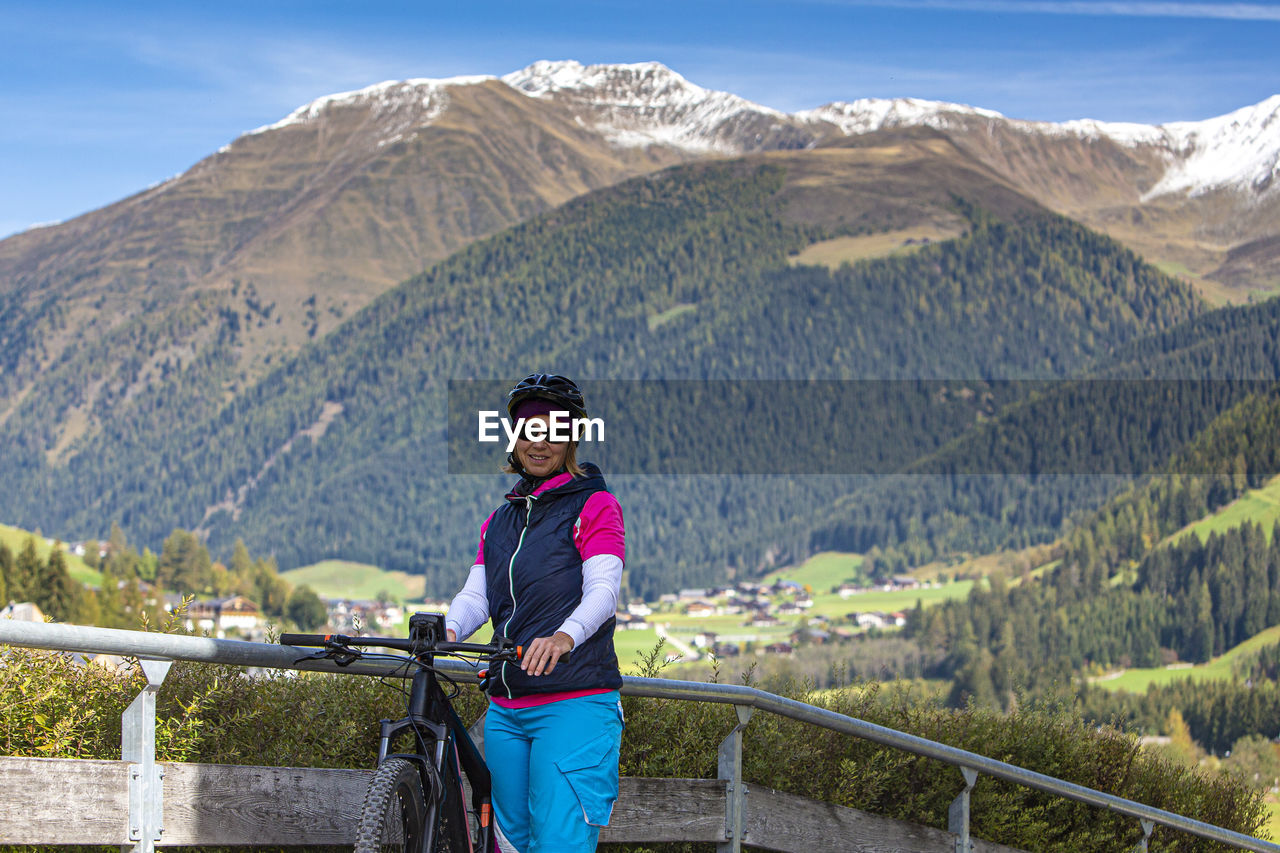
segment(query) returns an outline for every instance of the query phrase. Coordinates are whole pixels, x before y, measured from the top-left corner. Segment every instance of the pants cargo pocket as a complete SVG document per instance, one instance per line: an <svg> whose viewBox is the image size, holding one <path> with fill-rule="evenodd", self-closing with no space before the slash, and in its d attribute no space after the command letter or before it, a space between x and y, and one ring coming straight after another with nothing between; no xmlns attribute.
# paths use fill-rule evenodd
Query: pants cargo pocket
<svg viewBox="0 0 1280 853"><path fill-rule="evenodd" d="M590 741L575 751L556 762L556 767L565 778L577 799L585 821L593 826L607 826L618 794L618 762L619 742L616 735L604 734Z"/></svg>

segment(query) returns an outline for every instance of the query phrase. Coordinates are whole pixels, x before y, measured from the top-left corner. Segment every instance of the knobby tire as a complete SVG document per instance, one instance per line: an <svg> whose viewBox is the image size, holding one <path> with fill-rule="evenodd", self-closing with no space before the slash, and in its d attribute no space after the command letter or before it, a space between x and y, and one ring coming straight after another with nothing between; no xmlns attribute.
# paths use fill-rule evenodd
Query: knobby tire
<svg viewBox="0 0 1280 853"><path fill-rule="evenodd" d="M422 778L417 767L411 761L392 757L378 767L368 786L357 829L355 853L421 853L426 811L427 793L422 790Z"/></svg>

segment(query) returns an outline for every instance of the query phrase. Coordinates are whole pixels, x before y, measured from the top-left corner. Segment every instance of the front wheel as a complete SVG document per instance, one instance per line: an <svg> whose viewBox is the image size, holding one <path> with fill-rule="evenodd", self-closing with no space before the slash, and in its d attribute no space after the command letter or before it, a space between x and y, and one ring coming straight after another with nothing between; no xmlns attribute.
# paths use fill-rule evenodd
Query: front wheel
<svg viewBox="0 0 1280 853"><path fill-rule="evenodd" d="M355 853L421 853L426 812L425 799L420 772L412 762L399 758L390 758L380 765L369 783L361 813L356 836Z"/></svg>

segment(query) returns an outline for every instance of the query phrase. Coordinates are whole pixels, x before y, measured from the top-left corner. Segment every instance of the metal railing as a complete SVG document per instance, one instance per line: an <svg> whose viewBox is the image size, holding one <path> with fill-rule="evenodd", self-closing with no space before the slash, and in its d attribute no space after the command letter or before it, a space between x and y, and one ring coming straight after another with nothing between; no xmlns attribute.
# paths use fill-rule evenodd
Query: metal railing
<svg viewBox="0 0 1280 853"><path fill-rule="evenodd" d="M947 763L960 768L966 786L951 806L948 830L956 835L956 851L969 851L969 795L980 773L1125 815L1141 822L1143 836L1136 849L1145 851L1154 826L1165 826L1240 849L1270 853L1280 853L1280 845L963 750L747 686L625 676L622 693L632 696L734 705L739 722L720 747L718 777L727 783L726 840L719 849L737 851L742 845L747 791L741 780L743 731L755 710L762 710ZM168 671L168 661L179 660L265 668L402 677L405 670L393 663L357 662L343 668L329 660L298 660L304 652L293 647L241 641L47 623L27 623L0 619L0 644L90 654L108 654L137 657L142 661L149 685L125 714L125 758L137 765L137 806L136 823L140 844L148 851L152 827L159 826L156 802L159 788L154 761L154 693ZM459 661L439 661L437 666L462 680L475 680L475 671ZM130 788L131 819L134 815L135 792Z"/></svg>

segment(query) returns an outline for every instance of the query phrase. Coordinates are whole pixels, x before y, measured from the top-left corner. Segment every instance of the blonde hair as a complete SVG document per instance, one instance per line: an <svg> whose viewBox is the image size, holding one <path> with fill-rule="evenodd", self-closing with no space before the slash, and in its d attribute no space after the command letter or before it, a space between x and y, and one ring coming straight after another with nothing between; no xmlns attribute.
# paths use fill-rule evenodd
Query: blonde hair
<svg viewBox="0 0 1280 853"><path fill-rule="evenodd" d="M577 441L570 441L565 455L564 468L575 477L585 476L585 472L578 463L576 457ZM509 455L507 463L502 466L501 472L509 474L525 475L525 471L515 462L518 458L514 451Z"/></svg>

